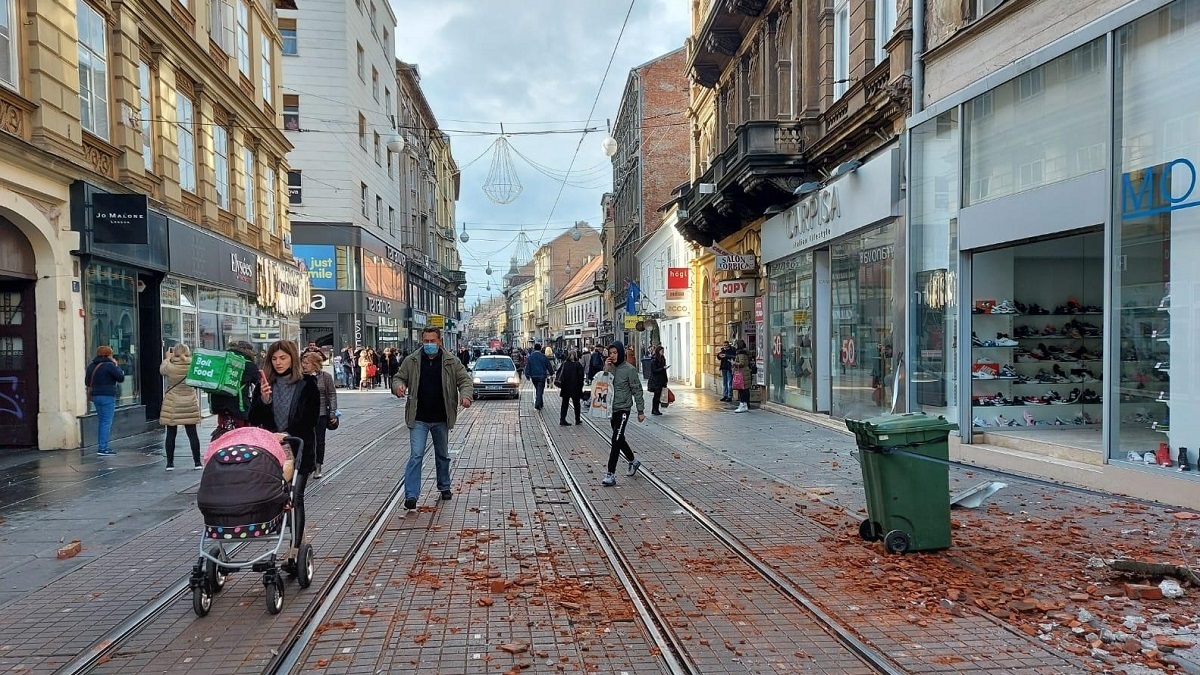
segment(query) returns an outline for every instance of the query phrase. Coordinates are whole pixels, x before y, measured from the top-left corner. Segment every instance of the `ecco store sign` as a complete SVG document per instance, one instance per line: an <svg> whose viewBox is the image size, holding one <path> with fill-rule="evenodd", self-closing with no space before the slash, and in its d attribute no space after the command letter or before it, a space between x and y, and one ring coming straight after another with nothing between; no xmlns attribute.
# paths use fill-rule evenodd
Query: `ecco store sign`
<svg viewBox="0 0 1200 675"><path fill-rule="evenodd" d="M899 182L900 152L896 145L856 169L807 196L792 208L769 219L761 227L761 248L763 263L771 263L798 252L822 246L842 236L899 215Z"/></svg>

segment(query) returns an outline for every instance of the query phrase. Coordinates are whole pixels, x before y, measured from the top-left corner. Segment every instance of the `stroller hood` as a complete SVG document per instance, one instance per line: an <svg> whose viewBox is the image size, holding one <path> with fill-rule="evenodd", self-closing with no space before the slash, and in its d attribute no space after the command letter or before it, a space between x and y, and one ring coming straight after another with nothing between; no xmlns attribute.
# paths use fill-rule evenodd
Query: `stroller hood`
<svg viewBox="0 0 1200 675"><path fill-rule="evenodd" d="M204 454L204 463L207 464L212 456L221 449L230 449L237 446L246 446L252 448L262 449L274 457L281 467L287 459L287 452L272 432L256 427L243 427L228 432L218 437L208 445Z"/></svg>

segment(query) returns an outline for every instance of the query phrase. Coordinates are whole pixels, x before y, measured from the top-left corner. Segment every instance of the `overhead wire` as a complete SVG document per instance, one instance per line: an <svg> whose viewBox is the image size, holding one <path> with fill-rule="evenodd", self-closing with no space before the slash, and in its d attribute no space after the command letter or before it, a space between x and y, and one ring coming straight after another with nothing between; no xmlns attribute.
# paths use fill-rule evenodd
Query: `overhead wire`
<svg viewBox="0 0 1200 675"><path fill-rule="evenodd" d="M586 124L590 124L593 117L606 81L635 4L637 0L631 0L626 14L622 24L593 102L588 114L588 120ZM547 219L547 224L543 226L538 238L539 243L544 236L549 222L553 217L566 185L565 179L560 186ZM581 134L567 171L568 177L573 168L583 142L587 135L586 131Z"/></svg>

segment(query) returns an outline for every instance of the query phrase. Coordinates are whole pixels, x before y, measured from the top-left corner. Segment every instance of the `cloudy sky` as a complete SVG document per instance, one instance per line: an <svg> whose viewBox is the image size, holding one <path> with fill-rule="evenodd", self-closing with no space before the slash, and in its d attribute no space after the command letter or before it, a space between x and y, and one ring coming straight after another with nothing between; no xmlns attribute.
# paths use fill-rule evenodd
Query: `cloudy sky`
<svg viewBox="0 0 1200 675"><path fill-rule="evenodd" d="M514 254L529 255L517 245L520 224L533 243L548 241L578 219L600 226L600 198L611 186L611 166L600 148L607 119L614 118L630 69L682 46L689 32L688 0L636 0L590 123L587 118L630 3L626 0L390 0L399 21L396 57L419 66L422 87L442 128L451 134L454 157L463 171L461 197L456 211L460 232L464 221L471 241L458 244L468 276L467 306L496 292ZM498 132L501 121L510 136L515 173L524 190L511 204L494 204L483 191L493 159L496 136L471 132ZM586 134L568 133L524 135L520 132L585 129L591 126L600 130ZM579 145L572 172L555 206L565 173ZM493 269L490 294L484 269L489 260Z"/></svg>

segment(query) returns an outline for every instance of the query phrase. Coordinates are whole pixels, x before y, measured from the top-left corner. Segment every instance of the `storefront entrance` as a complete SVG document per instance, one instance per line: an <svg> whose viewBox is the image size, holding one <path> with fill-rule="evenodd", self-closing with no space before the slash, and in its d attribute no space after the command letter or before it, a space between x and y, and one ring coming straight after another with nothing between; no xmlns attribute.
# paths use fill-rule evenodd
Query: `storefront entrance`
<svg viewBox="0 0 1200 675"><path fill-rule="evenodd" d="M1104 236L1098 231L974 252L971 258L971 327L970 391L971 425L976 433L1032 438L1099 452L1102 445L1102 349L1104 318Z"/></svg>
<svg viewBox="0 0 1200 675"><path fill-rule="evenodd" d="M38 369L36 327L34 319L34 282L0 279L0 439L0 446L7 447L35 446L37 442L38 383Z"/></svg>

